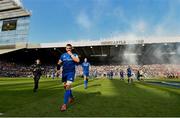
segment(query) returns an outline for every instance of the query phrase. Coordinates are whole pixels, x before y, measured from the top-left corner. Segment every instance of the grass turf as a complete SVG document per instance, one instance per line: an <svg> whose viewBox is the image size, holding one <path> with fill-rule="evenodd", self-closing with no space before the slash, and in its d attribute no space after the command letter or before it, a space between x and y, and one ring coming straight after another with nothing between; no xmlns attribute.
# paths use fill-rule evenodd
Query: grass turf
<svg viewBox="0 0 180 118"><path fill-rule="evenodd" d="M59 107L63 102L63 98L64 90L62 85L58 79L53 80L51 79L47 79L41 78L39 85L39 89L37 93L33 93L32 89L33 87L33 80L26 78L12 78L14 79L6 78L0 78L0 113L4 113L0 117L11 116L45 116L49 117L58 116L112 116L180 116L180 89L173 87L161 86L145 83L147 82L136 82L132 84L127 84L127 81L123 81L116 79L112 80L104 79L91 80L89 83L89 87L86 91L83 87L83 79L78 78L73 85L74 85L73 93L75 97L75 102L69 106L67 111L63 112L59 112Z"/></svg>

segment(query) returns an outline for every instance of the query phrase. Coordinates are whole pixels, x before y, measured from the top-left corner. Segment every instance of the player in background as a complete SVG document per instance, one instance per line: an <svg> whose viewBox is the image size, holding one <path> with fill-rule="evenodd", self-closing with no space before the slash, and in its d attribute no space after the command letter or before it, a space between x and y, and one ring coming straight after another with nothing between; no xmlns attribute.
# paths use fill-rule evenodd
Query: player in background
<svg viewBox="0 0 180 118"><path fill-rule="evenodd" d="M82 64L83 73L84 81L84 87L86 90L88 86L89 72L90 68L90 64L91 63L87 62L87 58L85 58L83 63Z"/></svg>
<svg viewBox="0 0 180 118"><path fill-rule="evenodd" d="M66 47L66 53L62 54L60 57L59 62L58 60L58 65L61 65L62 63L62 81L64 85L65 90L64 97L64 102L60 109L62 111L66 111L67 109L67 105L68 103L72 103L74 100L72 93L72 89L71 91L73 80L74 82L75 74L75 68L76 64L80 62L78 55L74 53L72 53L72 46L71 44L67 44Z"/></svg>
<svg viewBox="0 0 180 118"><path fill-rule="evenodd" d="M133 79L132 74L133 76L132 70L130 66L129 65L127 71L128 83L132 83L133 81Z"/></svg>
<svg viewBox="0 0 180 118"><path fill-rule="evenodd" d="M138 81L143 80L143 76L144 77L142 68L139 68L137 72L137 79Z"/></svg>
<svg viewBox="0 0 180 118"><path fill-rule="evenodd" d="M58 64L56 70L56 77L59 78L60 76L60 70L61 66L62 65Z"/></svg>
<svg viewBox="0 0 180 118"><path fill-rule="evenodd" d="M112 69L110 72L110 78L112 81L113 77L114 74Z"/></svg>
<svg viewBox="0 0 180 118"><path fill-rule="evenodd" d="M122 80L124 80L124 71L121 69L119 73L121 81Z"/></svg>
<svg viewBox="0 0 180 118"><path fill-rule="evenodd" d="M96 67L93 73L93 77L96 78L97 78L97 74L98 76L97 72L98 74Z"/></svg>
<svg viewBox="0 0 180 118"><path fill-rule="evenodd" d="M40 61L41 60L37 59L35 64L32 66L33 70L34 79L33 77L34 81L34 87L33 92L37 92L37 90L39 86L39 81L42 74L42 70L41 66Z"/></svg>
<svg viewBox="0 0 180 118"><path fill-rule="evenodd" d="M51 78L54 79L55 79L55 75L56 73L54 68L51 73Z"/></svg>

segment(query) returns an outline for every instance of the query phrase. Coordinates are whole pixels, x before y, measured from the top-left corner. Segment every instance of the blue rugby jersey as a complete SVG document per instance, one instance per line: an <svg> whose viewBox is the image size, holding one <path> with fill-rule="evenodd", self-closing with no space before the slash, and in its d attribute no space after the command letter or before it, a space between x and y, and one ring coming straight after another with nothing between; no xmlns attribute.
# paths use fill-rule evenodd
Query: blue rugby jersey
<svg viewBox="0 0 180 118"><path fill-rule="evenodd" d="M75 67L77 63L74 61L73 60L69 54L67 53L65 53L61 55L60 60L62 61L62 65L63 73L65 73L74 72L75 74ZM78 55L76 54L72 54L76 57L78 57Z"/></svg>
<svg viewBox="0 0 180 118"><path fill-rule="evenodd" d="M83 73L89 73L89 71L90 63L88 62L84 62L82 63Z"/></svg>

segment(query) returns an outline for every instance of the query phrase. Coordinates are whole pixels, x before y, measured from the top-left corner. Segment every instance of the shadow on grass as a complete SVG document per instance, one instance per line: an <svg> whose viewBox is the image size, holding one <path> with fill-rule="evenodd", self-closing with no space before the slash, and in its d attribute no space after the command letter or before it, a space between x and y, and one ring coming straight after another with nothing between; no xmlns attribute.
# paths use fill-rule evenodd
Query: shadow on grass
<svg viewBox="0 0 180 118"><path fill-rule="evenodd" d="M45 88L39 89L38 93L33 93L31 89L27 90L15 91L0 91L1 96L0 97L0 111L5 114L2 116L27 116L31 117L36 116L37 117L45 116L50 117L59 116L64 117L79 116L77 117L86 116L95 117L102 116L110 116L108 117L115 116L157 116L180 116L180 112L179 111L180 107L179 105L180 101L176 99L172 98L166 98L155 95L157 94L150 93L142 89L135 86L135 84L130 85L122 81L118 80L106 80L104 81L109 82L114 86L113 92L117 93L116 95L106 96L103 94L104 90L107 90L106 86L100 80L101 84L97 82L91 86L90 90L84 91L83 86L78 88L78 92L75 88L72 93L75 95L75 100L74 104L68 106L68 110L64 112L59 112L59 105L62 105L63 101L64 89L61 87L55 89L51 88Z"/></svg>
<svg viewBox="0 0 180 118"><path fill-rule="evenodd" d="M119 82L119 80L112 80L114 81L110 81L116 89L116 92L121 93L116 97L119 97L122 102L127 102L126 107L122 108L118 108L124 111L125 109L128 113L129 114L125 116L129 116L171 116L180 116L180 106L177 105L180 104L180 95L175 92L171 91L171 90L164 87L162 87L154 88L161 90L161 91L165 91L168 97L164 97L164 92L160 93L160 91L158 96L157 93L149 92L145 89L137 87L136 84L141 84L145 86L149 86L142 82L137 82L139 83L134 82L134 83L130 85L126 83L122 82Z"/></svg>
<svg viewBox="0 0 180 118"><path fill-rule="evenodd" d="M97 87L101 86L101 84L92 84L94 85L89 85L88 88Z"/></svg>
<svg viewBox="0 0 180 118"><path fill-rule="evenodd" d="M154 88L164 91L165 91L172 95L179 96L180 99L180 89L175 87L164 85L154 84L144 83L143 83L141 84L149 87Z"/></svg>

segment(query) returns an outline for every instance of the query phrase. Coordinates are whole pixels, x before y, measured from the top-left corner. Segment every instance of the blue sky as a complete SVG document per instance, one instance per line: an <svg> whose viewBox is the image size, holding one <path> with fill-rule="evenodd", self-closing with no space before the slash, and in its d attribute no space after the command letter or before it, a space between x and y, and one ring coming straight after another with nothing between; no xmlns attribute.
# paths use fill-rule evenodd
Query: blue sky
<svg viewBox="0 0 180 118"><path fill-rule="evenodd" d="M103 38L107 38L132 35L141 37L156 36L175 36L180 35L180 0L22 0L24 7L32 11L31 22L30 27L29 38L29 42L34 43L58 42L62 42L71 40L75 41L80 40L97 40Z"/></svg>

